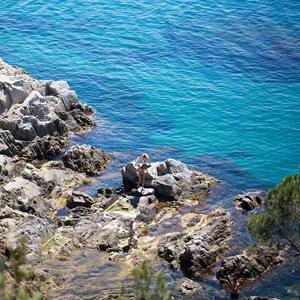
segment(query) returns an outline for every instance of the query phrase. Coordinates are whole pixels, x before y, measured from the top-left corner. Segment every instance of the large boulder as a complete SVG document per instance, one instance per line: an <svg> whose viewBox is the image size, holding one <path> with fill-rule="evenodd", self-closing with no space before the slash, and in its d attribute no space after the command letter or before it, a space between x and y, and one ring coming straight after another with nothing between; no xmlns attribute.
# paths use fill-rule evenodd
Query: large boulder
<svg viewBox="0 0 300 300"><path fill-rule="evenodd" d="M61 157L62 163L63 161L64 166L73 170L86 173L88 175L96 175L100 171L104 170L107 167L110 157L105 151L101 149L97 149L96 147L88 145L77 145L73 146Z"/></svg>
<svg viewBox="0 0 300 300"><path fill-rule="evenodd" d="M148 174L145 175L145 188L153 188L157 197L161 200L165 199L168 200L177 200L181 198L187 198L206 193L216 180L210 176L194 171L190 171L184 163L169 158L163 162L152 163L150 167L148 167ZM137 170L135 162L131 162L124 166L121 171L124 184L130 187L136 186L138 179Z"/></svg>
<svg viewBox="0 0 300 300"><path fill-rule="evenodd" d="M261 246L259 246L247 251L244 254L228 257L223 260L221 266L217 272L217 278L222 285L227 285L231 282L233 277L237 277L241 284L257 279L265 273L269 271L277 266L283 262L283 258L280 257L280 252L276 248L272 248Z"/></svg>
<svg viewBox="0 0 300 300"><path fill-rule="evenodd" d="M230 222L228 218L228 214L226 210L216 210L204 215L191 213L191 214L185 216L185 225L189 231L185 232L168 234L159 241L157 250L159 256L167 260L171 265L175 269L181 268L188 276L198 276L203 272L207 271L207 269L214 267L217 262L229 251L230 247L228 242L231 237Z"/></svg>

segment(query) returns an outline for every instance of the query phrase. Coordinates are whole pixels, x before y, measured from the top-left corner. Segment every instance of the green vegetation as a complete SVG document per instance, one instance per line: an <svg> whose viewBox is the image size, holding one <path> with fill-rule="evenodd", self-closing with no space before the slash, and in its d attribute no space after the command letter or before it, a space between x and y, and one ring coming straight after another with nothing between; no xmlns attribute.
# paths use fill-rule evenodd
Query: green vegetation
<svg viewBox="0 0 300 300"><path fill-rule="evenodd" d="M251 216L248 222L248 229L255 241L266 244L267 243L271 245L275 243L275 242L280 243L280 241L285 240L289 241L294 248L300 253L300 249L296 247L296 243L300 238L300 176L296 174L294 175L290 175L285 178L282 183L278 184L274 189L269 190L265 199L265 206L266 212Z"/></svg>
<svg viewBox="0 0 300 300"><path fill-rule="evenodd" d="M167 290L167 285L166 285L161 272L156 273L156 280L153 284L153 270L151 266L144 261L143 261L140 266L132 271L131 274L133 276L136 287L133 293L129 290L125 289L124 285L121 286L121 296L119 296L119 300L123 300L135 297L134 299L147 300L167 300L172 299L172 292Z"/></svg>
<svg viewBox="0 0 300 300"><path fill-rule="evenodd" d="M26 261L26 240L24 236L18 240L18 245L15 250L9 252L9 260L8 260L10 272L6 272L5 269L4 258L0 262L0 300L39 300L43 299L43 295L40 292L40 283L36 280L35 275L32 271L23 267Z"/></svg>

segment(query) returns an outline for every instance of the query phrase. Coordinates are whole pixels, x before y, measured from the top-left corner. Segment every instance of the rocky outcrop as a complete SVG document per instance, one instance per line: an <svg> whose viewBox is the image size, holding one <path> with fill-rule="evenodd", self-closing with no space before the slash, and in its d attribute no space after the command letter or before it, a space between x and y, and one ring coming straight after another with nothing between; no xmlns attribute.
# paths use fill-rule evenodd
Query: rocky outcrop
<svg viewBox="0 0 300 300"><path fill-rule="evenodd" d="M258 278L275 267L283 262L283 260L280 256L279 249L259 246L248 251L244 254L235 256L228 257L223 260L221 266L217 272L217 278L222 285L228 285L232 280L234 276L238 278L241 284L245 283L250 280L254 280Z"/></svg>
<svg viewBox="0 0 300 300"><path fill-rule="evenodd" d="M187 228L191 231L191 226L195 227L193 231L189 233L173 233L169 234L160 240L158 244L158 255L168 261L174 269L180 268L189 276L198 276L203 272L212 267L229 251L230 247L228 243L231 236L230 223L228 218L228 214L226 210L215 210L206 215L196 214L191 214L185 218L189 219L186 224Z"/></svg>
<svg viewBox="0 0 300 300"><path fill-rule="evenodd" d="M235 203L235 207L247 211L252 210L260 206L263 202L263 198L259 196L251 195L239 195L234 198Z"/></svg>
<svg viewBox="0 0 300 300"><path fill-rule="evenodd" d="M78 99L75 92L71 90L66 81L58 81L46 80L40 81L36 80L22 69L7 64L0 59L0 154L4 154L11 157L17 155L28 160L46 158L55 155L60 152L65 144L62 138L67 135L69 131L79 131L95 125L95 123L89 119L87 115L93 113L93 109L85 104L81 104Z"/></svg>
<svg viewBox="0 0 300 300"><path fill-rule="evenodd" d="M61 158L62 163L63 162L64 166L73 170L85 173L88 175L95 175L106 168L108 164L110 157L105 151L92 146L86 145L75 145L68 150Z"/></svg>
<svg viewBox="0 0 300 300"><path fill-rule="evenodd" d="M168 159L163 162L152 163L150 167L148 167L148 174L145 175L145 188L154 188L156 197L160 200L177 200L181 198L189 198L198 195L200 198L200 195L208 193L210 188L216 181L215 179L207 175L197 172L189 170L186 165L179 161L172 159ZM121 171L123 178L123 183L130 188L137 185L138 177L135 162L129 162Z"/></svg>

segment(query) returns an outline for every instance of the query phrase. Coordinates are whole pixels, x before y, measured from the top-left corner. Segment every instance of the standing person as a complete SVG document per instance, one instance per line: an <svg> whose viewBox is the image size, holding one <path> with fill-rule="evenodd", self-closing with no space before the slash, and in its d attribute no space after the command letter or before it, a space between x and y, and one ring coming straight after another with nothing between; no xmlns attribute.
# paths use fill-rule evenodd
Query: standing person
<svg viewBox="0 0 300 300"><path fill-rule="evenodd" d="M238 290L239 286L239 282L237 281L237 277L233 277L233 279L231 283L230 282L231 294L231 300L238 299L239 297L239 292Z"/></svg>
<svg viewBox="0 0 300 300"><path fill-rule="evenodd" d="M129 229L129 233L130 237L129 241L129 245L133 245L134 244L132 240L133 239L133 235L134 231L133 227L135 220L133 219L130 220Z"/></svg>
<svg viewBox="0 0 300 300"><path fill-rule="evenodd" d="M147 164L148 161L149 163L149 167L151 164L151 163L150 159L148 155L144 153L145 154L143 154L139 157L137 158L136 163L140 162L139 161L143 164Z"/></svg>
<svg viewBox="0 0 300 300"><path fill-rule="evenodd" d="M145 174L148 173L147 166L144 162L143 165L139 166L137 170L138 172L139 181L137 187L139 187L141 183L142 184L142 188L144 188L145 178Z"/></svg>

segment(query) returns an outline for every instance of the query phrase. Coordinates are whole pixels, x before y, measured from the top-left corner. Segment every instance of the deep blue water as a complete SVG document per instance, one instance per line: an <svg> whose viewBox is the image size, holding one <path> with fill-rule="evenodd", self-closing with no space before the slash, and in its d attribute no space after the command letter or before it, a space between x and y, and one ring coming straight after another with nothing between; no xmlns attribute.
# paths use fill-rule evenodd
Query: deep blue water
<svg viewBox="0 0 300 300"><path fill-rule="evenodd" d="M75 0L55 1L8 0L0 4L0 57L6 62L23 68L36 79L66 80L82 102L92 105L96 112L97 128L73 139L73 142L90 144L116 154L115 169L143 152L147 152L154 162L169 157L179 159L190 167L210 174L229 183L237 190L256 189L268 189L276 186L286 175L298 172L300 153L299 145L300 139L300 0L225 1L143 0L81 1ZM102 181L104 185L119 185L119 176L109 176Z"/></svg>

